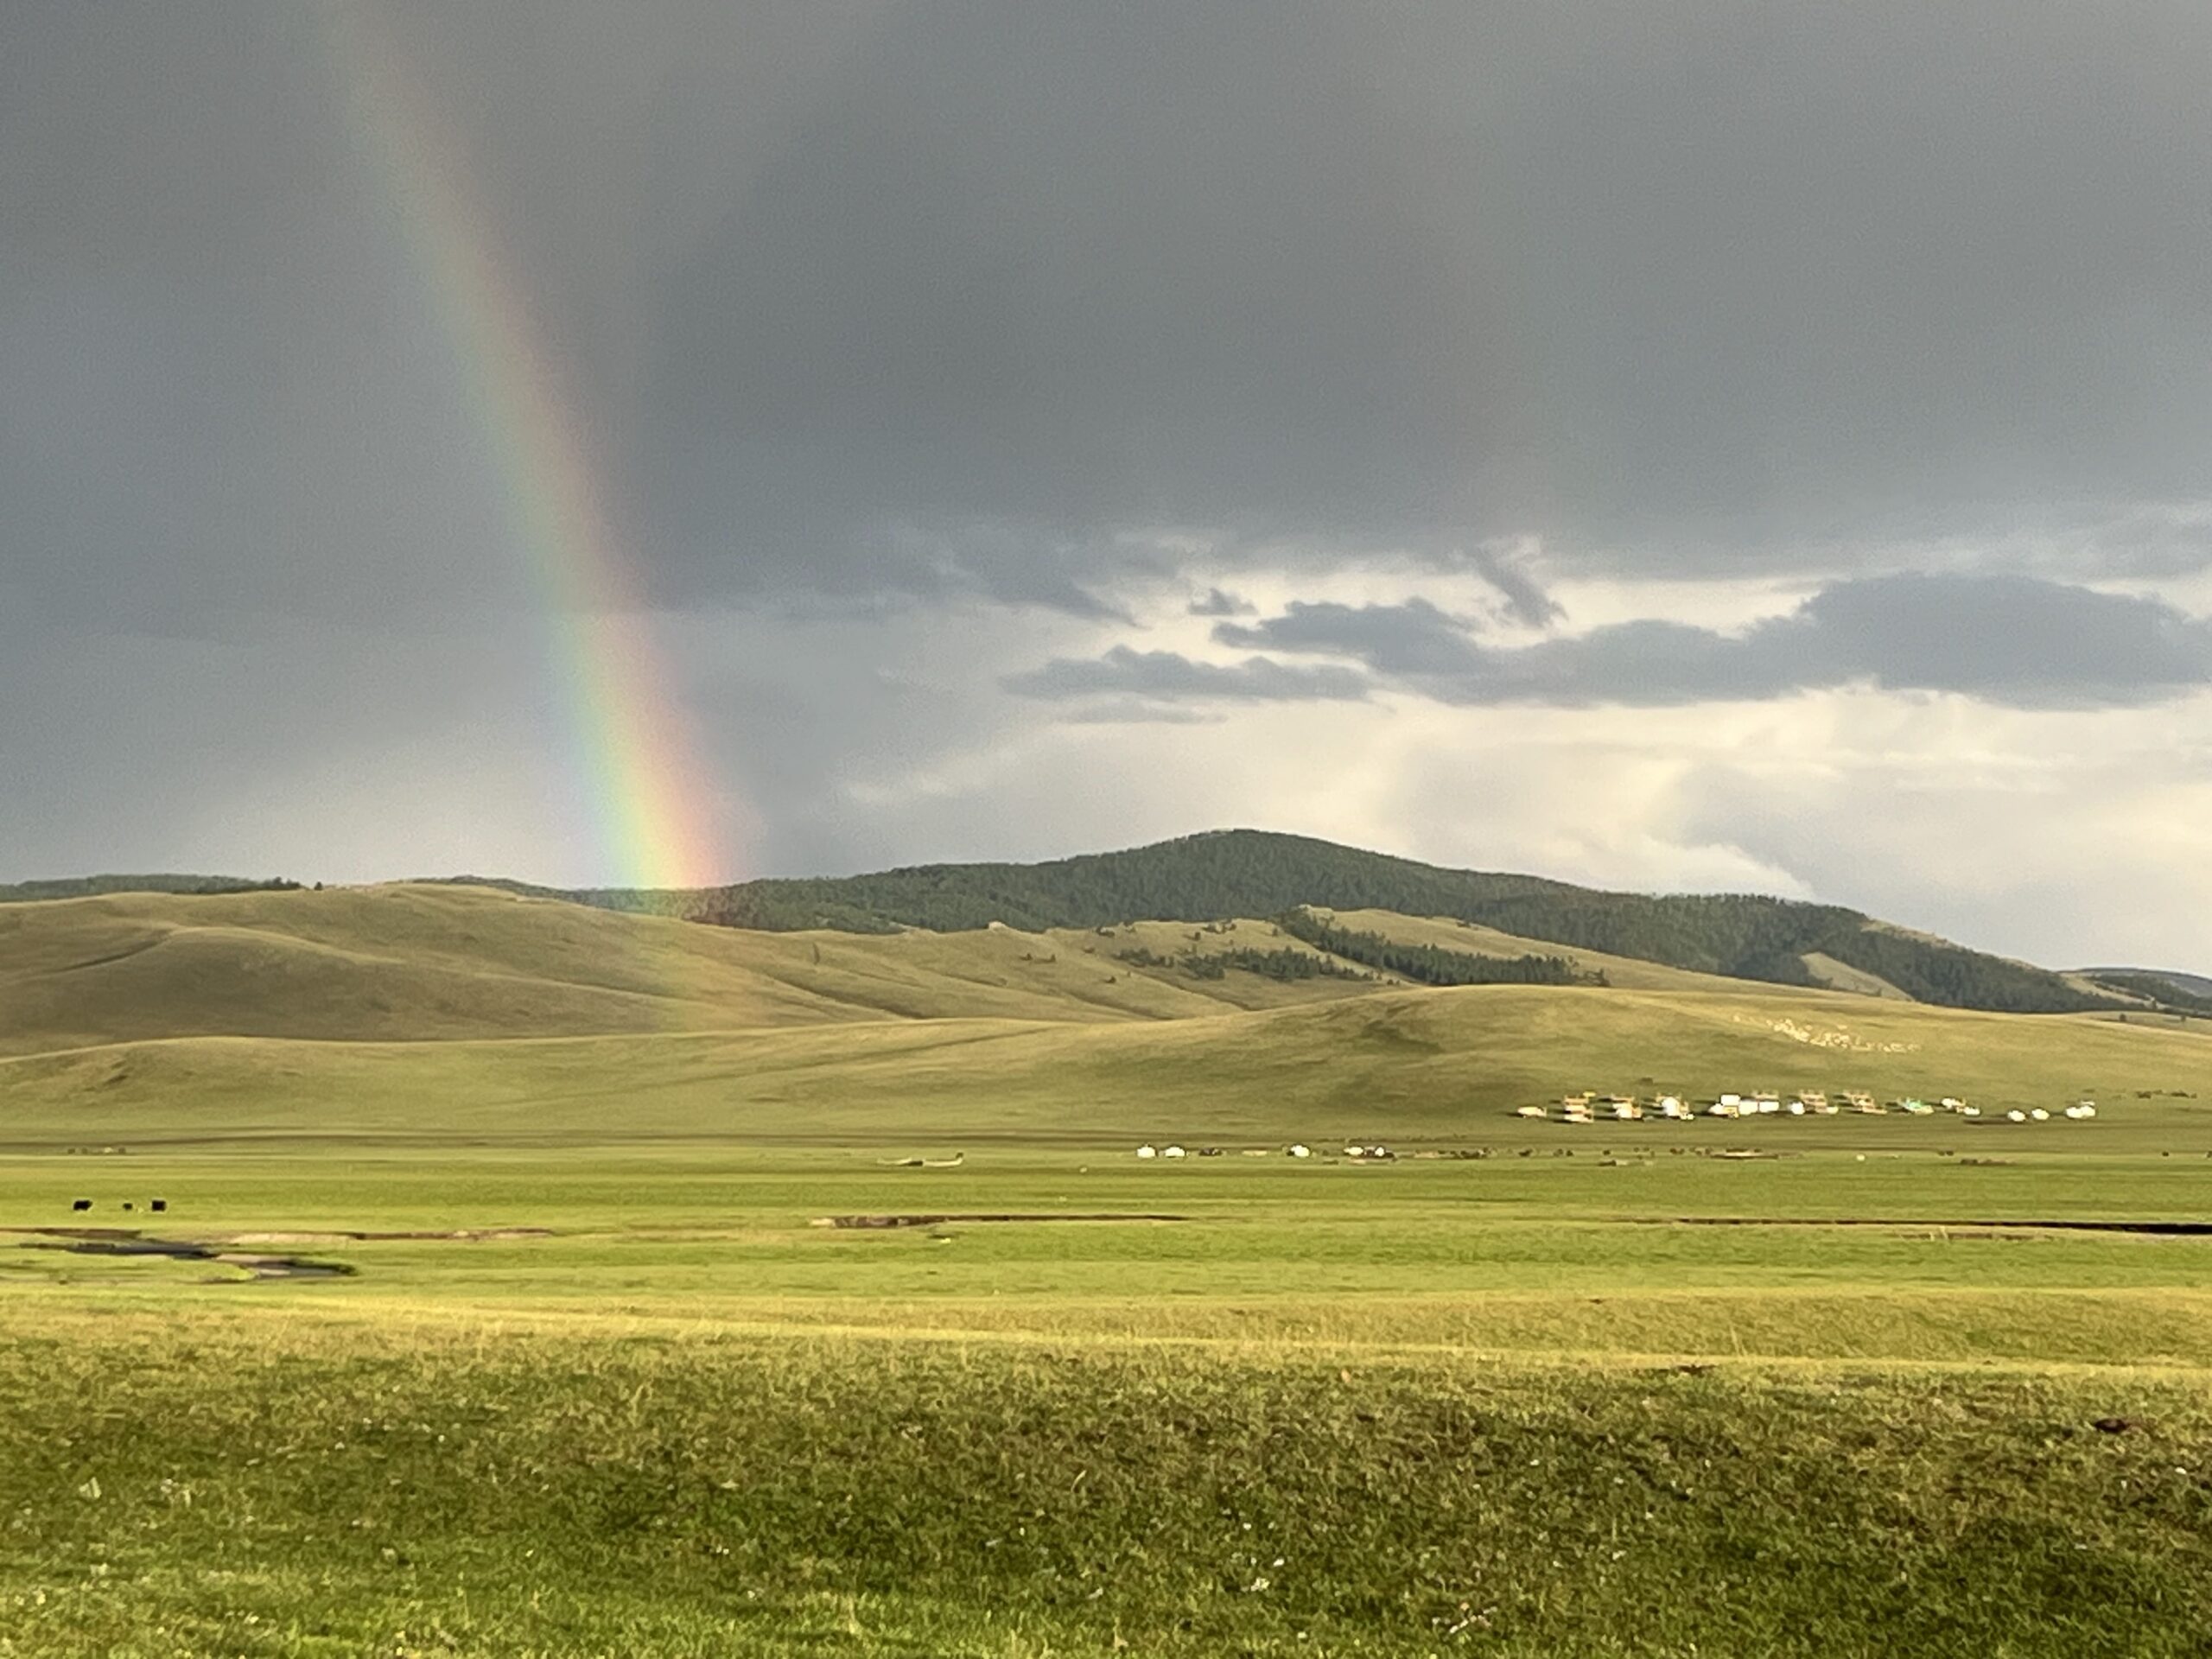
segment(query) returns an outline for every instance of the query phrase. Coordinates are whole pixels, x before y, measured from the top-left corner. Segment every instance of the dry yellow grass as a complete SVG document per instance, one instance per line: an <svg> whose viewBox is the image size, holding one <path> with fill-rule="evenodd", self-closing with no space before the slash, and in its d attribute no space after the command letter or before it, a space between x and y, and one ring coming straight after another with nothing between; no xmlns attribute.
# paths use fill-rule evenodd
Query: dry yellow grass
<svg viewBox="0 0 2212 1659"><path fill-rule="evenodd" d="M1128 966L1117 954L1143 945L1162 955L1188 944L1175 924L1147 924L1111 938L988 930L957 934L767 933L709 927L463 887L401 884L366 888L199 896L122 894L0 908L0 1053L29 1053L115 1041L216 1034L329 1040L407 1041L787 1027L888 1019L981 1018L1099 1021L1173 1018L1344 994L1342 984L1286 988L1244 976L1203 983Z"/></svg>

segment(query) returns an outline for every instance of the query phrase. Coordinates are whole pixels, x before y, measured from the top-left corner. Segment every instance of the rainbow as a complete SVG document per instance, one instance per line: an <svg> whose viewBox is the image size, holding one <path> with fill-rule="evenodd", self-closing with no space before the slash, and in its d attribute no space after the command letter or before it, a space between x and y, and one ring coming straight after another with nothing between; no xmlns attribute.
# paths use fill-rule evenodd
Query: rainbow
<svg viewBox="0 0 2212 1659"><path fill-rule="evenodd" d="M477 417L493 450L506 506L544 625L549 665L575 739L579 781L593 817L599 850L616 884L643 888L697 887L731 879L722 826L727 814L707 784L698 742L658 652L581 420L527 299L511 276L491 232L495 217L471 195L463 156L402 61L348 0L322 0L321 10L358 144L381 181L404 229L404 239L447 331Z"/></svg>

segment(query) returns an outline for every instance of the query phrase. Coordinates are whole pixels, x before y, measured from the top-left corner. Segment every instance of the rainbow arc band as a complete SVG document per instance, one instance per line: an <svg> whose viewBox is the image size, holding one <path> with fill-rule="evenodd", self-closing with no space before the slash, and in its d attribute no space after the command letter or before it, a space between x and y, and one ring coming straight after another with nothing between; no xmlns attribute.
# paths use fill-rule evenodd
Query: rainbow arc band
<svg viewBox="0 0 2212 1659"><path fill-rule="evenodd" d="M731 880L717 804L692 726L660 655L606 500L603 481L571 397L529 302L500 256L491 213L472 200L466 156L364 7L346 0L322 0L319 6L356 137L397 212L409 251L442 320L479 420L494 453L503 494L543 620L550 668L574 733L600 850L620 885L646 888L695 887Z"/></svg>

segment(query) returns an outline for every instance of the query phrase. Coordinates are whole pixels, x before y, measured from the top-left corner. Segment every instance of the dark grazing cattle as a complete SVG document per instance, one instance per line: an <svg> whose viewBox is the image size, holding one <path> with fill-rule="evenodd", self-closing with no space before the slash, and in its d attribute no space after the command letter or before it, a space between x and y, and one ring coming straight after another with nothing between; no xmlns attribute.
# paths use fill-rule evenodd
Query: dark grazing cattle
<svg viewBox="0 0 2212 1659"><path fill-rule="evenodd" d="M73 1202L72 1211L79 1212L89 1211L92 1207L92 1201L87 1198L78 1198Z"/></svg>
<svg viewBox="0 0 2212 1659"><path fill-rule="evenodd" d="M165 1212L168 1206L165 1199L157 1198L150 1200L148 1208L154 1212Z"/></svg>

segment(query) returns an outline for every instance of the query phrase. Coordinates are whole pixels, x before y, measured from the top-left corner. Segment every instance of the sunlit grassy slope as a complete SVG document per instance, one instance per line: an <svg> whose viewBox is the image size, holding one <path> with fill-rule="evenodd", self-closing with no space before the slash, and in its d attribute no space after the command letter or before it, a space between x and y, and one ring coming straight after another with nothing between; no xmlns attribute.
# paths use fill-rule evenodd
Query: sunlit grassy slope
<svg viewBox="0 0 2212 1659"><path fill-rule="evenodd" d="M1138 1135L1276 1140L1344 1133L1556 1145L1565 1133L1645 1143L1764 1134L1787 1145L1996 1145L2014 1129L1951 1119L1801 1120L1769 1125L1627 1126L1576 1131L1511 1119L1509 1109L1573 1088L1687 1090L1862 1087L1880 1095L1958 1093L1988 1103L2058 1106L2087 1091L2106 1103L2097 1123L2022 1126L2018 1133L2088 1137L2109 1150L2212 1145L2212 1043L2196 1034L2083 1020L1955 1013L1842 997L1777 999L1516 987L1381 992L1328 1005L1166 1021L883 1020L755 1030L428 1044L317 1043L219 1037L108 1045L0 1062L10 1141L275 1134L461 1136L689 1135L878 1140L991 1135L1097 1140Z"/></svg>
<svg viewBox="0 0 2212 1659"><path fill-rule="evenodd" d="M1244 976L1205 982L1130 968L1118 954L1141 947L1160 955L1194 947L1177 924L1144 923L1098 934L1030 935L998 928L959 934L765 933L703 926L468 887L401 884L374 888L194 896L133 893L0 907L0 1054L163 1037L219 1034L330 1040L411 1040L779 1027L889 1018L995 1018L1103 1020L1172 1017L1343 995L1352 987L1334 980L1284 986ZM1236 936L1198 934L1217 950Z"/></svg>
<svg viewBox="0 0 2212 1659"><path fill-rule="evenodd" d="M1877 976L1821 952L1808 952L1801 958L1812 978L1822 987L1863 995L1908 1000L1901 990ZM2075 988L2088 992L2095 988L2082 983Z"/></svg>
<svg viewBox="0 0 2212 1659"><path fill-rule="evenodd" d="M746 932L462 887L406 886L327 893L101 896L0 911L0 1135L13 1141L272 1134L821 1137L951 1134L1284 1138L1345 1133L1494 1140L1560 1133L1510 1120L1510 1109L1574 1089L1689 1093L1808 1088L1968 1097L1991 1106L2059 1106L2084 1093L2107 1103L2093 1132L2102 1147L2195 1134L2198 1096L2212 1112L2212 1045L2201 1028L1978 1013L1748 983L1586 954L1612 987L1418 988L1363 979L1195 978L1156 959L1237 949L1311 950L1266 924L1144 923L1092 930L856 935ZM1533 943L1448 922L1351 911L1344 921L1399 938L1514 956ZM1798 1123L1796 1144L1876 1133L1873 1126ZM2004 1135L1947 1119L1900 1131L1919 1137Z"/></svg>

